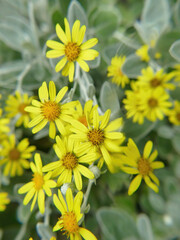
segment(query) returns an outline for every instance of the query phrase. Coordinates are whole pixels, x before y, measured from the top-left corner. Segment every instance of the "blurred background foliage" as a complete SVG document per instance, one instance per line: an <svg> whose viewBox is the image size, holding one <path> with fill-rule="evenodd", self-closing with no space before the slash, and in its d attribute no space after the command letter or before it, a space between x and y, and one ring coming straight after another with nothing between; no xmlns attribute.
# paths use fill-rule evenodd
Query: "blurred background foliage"
<svg viewBox="0 0 180 240"><path fill-rule="evenodd" d="M67 80L53 69L57 60L48 60L45 56L47 39L55 39L55 24L58 23L64 27L63 17L67 17L71 25L78 19L87 26L87 39L93 36L99 38L99 43L97 49L100 53L100 57L90 63L90 73L83 73L80 89L74 95L74 99L86 100L85 90L90 99L96 96L103 112L110 107L112 114L112 119L121 116L125 116L125 111L121 103L124 93L121 89L116 87L107 80L107 67L110 63L113 56L118 55L126 55L127 59L123 67L123 72L132 79L138 76L147 64L143 62L135 55L135 51L143 44L150 45L151 39L156 41L153 51L161 53L162 57L155 62L168 72L180 59L180 19L180 0L170 0L138 0L102 0L98 1L92 0L0 0L0 91L2 95L1 103L2 107L8 94L12 94L17 90L37 95L37 89L43 81L53 80L59 89L67 84ZM180 126L174 126L165 119L154 123L147 121L142 125L135 124L130 120L126 120L123 129L125 136L133 138L138 146L142 150L147 140L152 140L159 153L158 159L164 162L166 167L156 172L161 184L159 194L154 193L144 185L130 198L127 194L130 178L127 174L120 172L113 174L106 172L98 179L96 186L93 186L89 201L91 208L85 220L86 227L90 230L101 240L180 240ZM51 226L47 226L46 222L42 222L42 216L34 212L30 215L29 206L22 206L23 197L17 194L17 189L20 183L26 182L31 177L28 172L24 176L11 179L0 175L4 190L11 195L11 203L4 212L0 214L0 240L13 239L17 240L26 239L30 236L37 240L37 231L41 239L48 240L52 233L52 229L58 216L54 208L47 208L47 213L50 217ZM30 130L19 128L15 130L17 136L29 137L31 142L36 145L38 150L41 154L44 162L55 157L52 147L52 141L47 137L48 133L46 129L32 137ZM180 88L178 87L170 94L173 99L180 100ZM61 235L59 239L66 239ZM73 86L69 82L69 87Z"/></svg>

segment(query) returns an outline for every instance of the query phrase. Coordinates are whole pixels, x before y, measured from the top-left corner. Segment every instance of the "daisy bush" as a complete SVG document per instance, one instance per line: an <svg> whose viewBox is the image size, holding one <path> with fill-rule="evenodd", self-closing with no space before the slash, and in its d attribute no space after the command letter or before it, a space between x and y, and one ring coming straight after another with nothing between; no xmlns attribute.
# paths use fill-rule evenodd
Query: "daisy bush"
<svg viewBox="0 0 180 240"><path fill-rule="evenodd" d="M93 0L12 0L1 0L0 9L0 176L0 240L10 239L19 240L160 240L171 240L180 239L180 187L179 183L180 179L180 0L157 0L123 1Z"/></svg>

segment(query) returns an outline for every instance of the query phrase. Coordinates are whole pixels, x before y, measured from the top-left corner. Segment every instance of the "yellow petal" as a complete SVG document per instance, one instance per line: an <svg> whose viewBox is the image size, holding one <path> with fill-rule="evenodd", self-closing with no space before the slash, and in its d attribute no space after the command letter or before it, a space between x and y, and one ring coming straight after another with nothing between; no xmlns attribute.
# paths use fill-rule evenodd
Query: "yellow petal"
<svg viewBox="0 0 180 240"><path fill-rule="evenodd" d="M49 84L49 90L50 100L53 101L55 100L56 94L56 89L55 85L53 81L50 81Z"/></svg>
<svg viewBox="0 0 180 240"><path fill-rule="evenodd" d="M67 37L62 29L59 24L56 24L56 33L59 39L66 45L68 42L68 41Z"/></svg>
<svg viewBox="0 0 180 240"><path fill-rule="evenodd" d="M79 19L78 21L77 19L73 25L72 32L72 40L73 42L77 42L79 34L80 23Z"/></svg>
<svg viewBox="0 0 180 240"><path fill-rule="evenodd" d="M45 208L45 195L43 189L40 189L38 193L38 206L41 214L44 214Z"/></svg>
<svg viewBox="0 0 180 240"><path fill-rule="evenodd" d="M97 38L94 38L90 39L81 45L81 49L84 50L88 49L94 46L98 43L98 39Z"/></svg>
<svg viewBox="0 0 180 240"><path fill-rule="evenodd" d="M79 232L82 237L86 240L97 240L97 238L88 230L84 228L80 227L79 228Z"/></svg>
<svg viewBox="0 0 180 240"><path fill-rule="evenodd" d="M142 176L141 175L137 175L132 181L129 187L128 191L128 195L131 195L137 190L140 185L142 180Z"/></svg>
<svg viewBox="0 0 180 240"><path fill-rule="evenodd" d="M77 41L77 45L81 45L81 44L83 41L86 29L86 26L84 25L80 28L79 33L78 40Z"/></svg>
<svg viewBox="0 0 180 240"><path fill-rule="evenodd" d="M62 56L65 55L65 51L63 50L49 50L48 52L47 50L46 57L49 58L57 58Z"/></svg>
<svg viewBox="0 0 180 240"><path fill-rule="evenodd" d="M71 35L69 23L65 17L64 21L65 25L65 32L68 42L71 42Z"/></svg>
<svg viewBox="0 0 180 240"><path fill-rule="evenodd" d="M76 167L75 169L73 169L74 176L75 182L75 184L78 190L81 190L82 188L82 179L81 175Z"/></svg>
<svg viewBox="0 0 180 240"><path fill-rule="evenodd" d="M157 186L158 185L156 185L152 182L148 176L145 176L144 179L147 185L156 192L160 191L159 190Z"/></svg>
<svg viewBox="0 0 180 240"><path fill-rule="evenodd" d="M64 57L56 64L55 71L58 72L64 67L67 61L67 59L68 58Z"/></svg>
<svg viewBox="0 0 180 240"><path fill-rule="evenodd" d="M53 139L55 138L56 134L56 130L55 123L52 121L50 121L49 132L49 137Z"/></svg>
<svg viewBox="0 0 180 240"><path fill-rule="evenodd" d="M69 65L69 81L72 82L73 82L74 72L74 62L70 62Z"/></svg>
<svg viewBox="0 0 180 240"><path fill-rule="evenodd" d="M89 70L89 67L87 63L81 59L77 59L77 61L81 68L86 72L90 71Z"/></svg>
<svg viewBox="0 0 180 240"><path fill-rule="evenodd" d="M64 43L63 45L62 43L52 40L48 40L46 43L46 44L48 47L54 49L52 50L57 50L61 51L65 49Z"/></svg>
<svg viewBox="0 0 180 240"><path fill-rule="evenodd" d="M145 146L144 149L143 153L143 157L146 159L148 159L149 156L151 152L153 145L152 141L148 141Z"/></svg>
<svg viewBox="0 0 180 240"><path fill-rule="evenodd" d="M68 87L66 86L62 88L58 93L56 97L56 101L55 99L56 103L59 103L62 99L68 90Z"/></svg>
<svg viewBox="0 0 180 240"><path fill-rule="evenodd" d="M66 192L66 199L69 212L70 211L74 210L73 209L74 204L73 203L73 198L72 191L69 187Z"/></svg>

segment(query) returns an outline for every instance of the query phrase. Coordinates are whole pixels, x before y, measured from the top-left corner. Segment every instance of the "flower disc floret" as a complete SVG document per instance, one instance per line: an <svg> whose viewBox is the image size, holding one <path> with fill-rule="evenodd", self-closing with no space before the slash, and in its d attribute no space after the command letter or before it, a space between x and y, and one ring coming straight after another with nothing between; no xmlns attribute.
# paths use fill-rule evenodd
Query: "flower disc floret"
<svg viewBox="0 0 180 240"><path fill-rule="evenodd" d="M93 145L97 146L101 145L104 141L104 134L103 130L99 129L93 129L91 130L87 133L88 139Z"/></svg>
<svg viewBox="0 0 180 240"><path fill-rule="evenodd" d="M70 62L75 61L78 57L80 53L80 48L77 44L73 42L69 42L65 47L65 54L67 58L68 61Z"/></svg>
<svg viewBox="0 0 180 240"><path fill-rule="evenodd" d="M78 160L76 156L72 153L68 152L63 158L62 161L63 167L64 165L66 169L71 169L71 170L75 168L78 164Z"/></svg>
<svg viewBox="0 0 180 240"><path fill-rule="evenodd" d="M16 148L12 148L14 149L10 150L9 155L10 160L15 161L17 161L20 157L20 153Z"/></svg>
<svg viewBox="0 0 180 240"><path fill-rule="evenodd" d="M43 116L45 116L43 117L49 121L54 121L59 117L60 113L60 107L57 103L52 101L47 101L49 102L45 102L42 106L41 108Z"/></svg>
<svg viewBox="0 0 180 240"><path fill-rule="evenodd" d="M75 213L71 211L72 212L66 212L65 214L61 215L63 216L59 219L63 221L63 226L62 231L66 231L64 232L69 236L70 234L74 234L78 233L79 227L79 225L78 225Z"/></svg>

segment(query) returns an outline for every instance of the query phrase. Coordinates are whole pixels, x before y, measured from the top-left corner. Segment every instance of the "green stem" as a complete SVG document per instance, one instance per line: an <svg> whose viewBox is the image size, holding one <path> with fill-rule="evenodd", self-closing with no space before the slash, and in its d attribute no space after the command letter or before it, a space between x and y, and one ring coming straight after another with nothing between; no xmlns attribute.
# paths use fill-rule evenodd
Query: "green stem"
<svg viewBox="0 0 180 240"><path fill-rule="evenodd" d="M94 182L95 181L90 179L88 183L88 186L85 194L84 195L84 199L83 203L81 207L82 212L84 212L87 206L89 196L92 186Z"/></svg>

